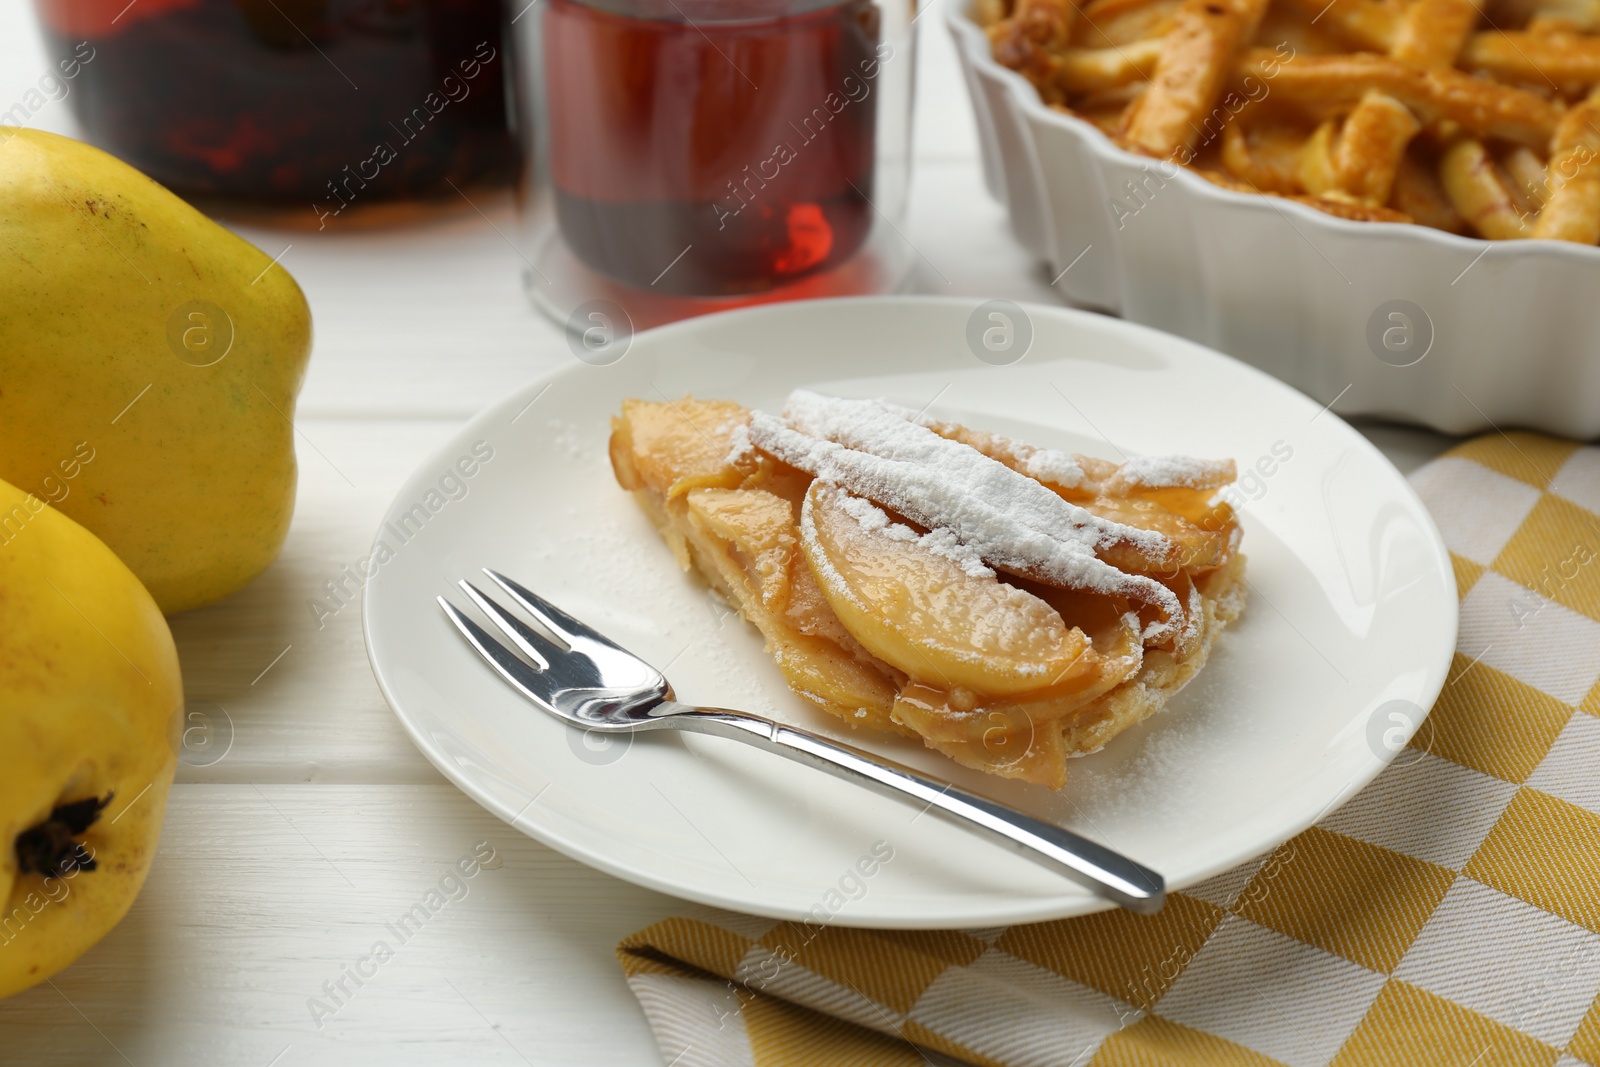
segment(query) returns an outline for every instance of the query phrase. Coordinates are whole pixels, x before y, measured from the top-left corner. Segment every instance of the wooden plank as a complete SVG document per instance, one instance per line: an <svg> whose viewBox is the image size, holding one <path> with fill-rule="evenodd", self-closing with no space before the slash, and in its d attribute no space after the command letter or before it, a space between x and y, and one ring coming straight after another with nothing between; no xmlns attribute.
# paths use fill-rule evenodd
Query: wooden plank
<svg viewBox="0 0 1600 1067"><path fill-rule="evenodd" d="M301 472L295 517L282 555L264 575L226 601L170 619L178 645L190 715L181 781L242 782L432 782L441 780L404 734L379 693L366 660L360 618L358 574L382 515L404 478L459 427L455 421L303 419L297 449ZM329 594L328 583L342 584L342 599Z"/></svg>
<svg viewBox="0 0 1600 1067"><path fill-rule="evenodd" d="M302 418L466 418L549 368L574 362L558 328L530 305L519 279L526 266L516 245L523 245L509 193L473 197L482 214L463 204L445 205L438 216L390 230L295 232L236 225L232 228L272 255L292 244L282 261L302 286L312 309L316 333L314 354L297 409Z"/></svg>
<svg viewBox="0 0 1600 1067"><path fill-rule="evenodd" d="M619 938L685 905L601 874L550 851L495 819L450 786L178 785L173 791L160 853L147 885L127 918L107 938L54 980L0 1003L0 1059L9 1064L268 1067L466 1063L590 1065L659 1063L653 1042L611 952ZM495 857L471 878L461 876L456 863L475 852ZM380 941L393 952L386 961L369 958ZM345 975L359 966L368 976L359 987Z"/></svg>

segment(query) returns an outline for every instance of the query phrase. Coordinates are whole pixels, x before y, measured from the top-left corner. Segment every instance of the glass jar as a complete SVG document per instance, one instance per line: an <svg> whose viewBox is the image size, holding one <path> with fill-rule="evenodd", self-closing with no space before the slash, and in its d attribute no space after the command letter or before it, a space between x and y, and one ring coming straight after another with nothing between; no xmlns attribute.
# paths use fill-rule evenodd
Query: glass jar
<svg viewBox="0 0 1600 1067"><path fill-rule="evenodd" d="M35 0L49 51L80 58L70 98L84 137L184 196L301 209L321 228L353 207L405 199L458 195L450 187L515 180L521 158L509 114L501 0L136 0Z"/></svg>
<svg viewBox="0 0 1600 1067"><path fill-rule="evenodd" d="M519 65L533 133L521 207L528 291L537 305L561 322L599 301L624 314L623 327L637 328L753 302L895 291L906 281L913 255L901 234L907 202L913 62L912 5L882 0L542 0L517 16ZM587 330L590 318L580 313L576 326Z"/></svg>

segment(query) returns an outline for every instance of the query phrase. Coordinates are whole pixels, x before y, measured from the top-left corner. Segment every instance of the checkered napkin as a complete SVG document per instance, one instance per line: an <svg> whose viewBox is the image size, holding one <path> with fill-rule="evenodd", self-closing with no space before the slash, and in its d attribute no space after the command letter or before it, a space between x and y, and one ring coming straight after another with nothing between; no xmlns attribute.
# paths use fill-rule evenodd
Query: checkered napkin
<svg viewBox="0 0 1600 1067"><path fill-rule="evenodd" d="M915 932L844 929L713 913L668 919L625 939L617 953L667 1062L675 1067L818 1067L956 1062L1005 1067L1168 1067L1281 1064L1600 1067L1600 450L1531 434L1493 435L1465 443L1412 477L1451 550L1462 603L1458 651L1444 692L1418 735L1373 784L1336 813L1261 859L1170 897L1164 911L1148 918L1121 911L1007 929Z"/></svg>

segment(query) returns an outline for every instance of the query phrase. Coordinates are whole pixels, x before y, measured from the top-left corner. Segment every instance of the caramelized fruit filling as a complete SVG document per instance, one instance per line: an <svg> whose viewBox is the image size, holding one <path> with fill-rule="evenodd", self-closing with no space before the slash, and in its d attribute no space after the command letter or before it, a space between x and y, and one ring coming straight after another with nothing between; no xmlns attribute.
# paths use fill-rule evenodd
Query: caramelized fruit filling
<svg viewBox="0 0 1600 1067"><path fill-rule="evenodd" d="M780 419L725 401L628 402L613 423L611 458L618 482L637 496L685 569L695 569L758 629L792 690L855 725L910 734L965 765L1058 788L1065 780L1066 758L1091 751L1158 708L1202 667L1216 635L1243 607L1238 522L1216 491L1233 480L1232 462L1142 458L1119 463L1042 449L875 402L837 400L797 391Z"/></svg>

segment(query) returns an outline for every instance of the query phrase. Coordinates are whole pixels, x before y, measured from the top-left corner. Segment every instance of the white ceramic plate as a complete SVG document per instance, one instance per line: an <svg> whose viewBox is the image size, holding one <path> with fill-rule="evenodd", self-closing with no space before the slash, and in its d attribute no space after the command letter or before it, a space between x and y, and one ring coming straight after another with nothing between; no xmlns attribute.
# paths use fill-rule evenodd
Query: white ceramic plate
<svg viewBox="0 0 1600 1067"><path fill-rule="evenodd" d="M782 304L694 320L639 335L624 359L608 367L574 364L489 408L411 477L391 507L364 602L368 651L380 686L415 743L448 778L492 812L548 845L614 875L688 899L779 918L824 914L837 924L909 928L970 927L1087 914L1107 905L1070 882L940 820L807 768L726 740L653 734L605 746L531 708L476 659L433 602L486 565L508 573L666 671L681 700L765 713L857 744L1080 831L1158 869L1180 890L1263 852L1303 829L1378 774L1395 730L1392 709L1431 706L1454 649L1457 601L1449 558L1429 517L1396 469L1339 418L1265 374L1186 341L1093 314L1030 306L1032 346L1020 363L998 367L976 359L966 341L972 300L887 298ZM1222 637L1205 672L1162 713L1073 765L1061 793L972 773L912 742L854 731L788 693L755 632L683 572L608 466L608 421L625 397L716 396L775 411L797 385L845 396L881 397L1038 444L1118 458L1120 451L1235 457L1251 475L1242 512L1253 595L1244 619ZM893 856L866 879L851 870L875 849Z"/></svg>

